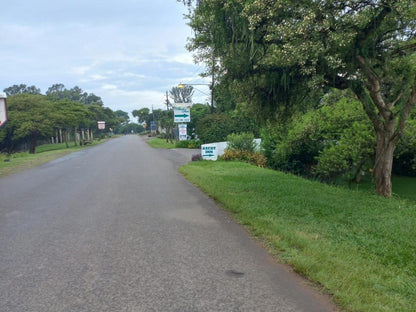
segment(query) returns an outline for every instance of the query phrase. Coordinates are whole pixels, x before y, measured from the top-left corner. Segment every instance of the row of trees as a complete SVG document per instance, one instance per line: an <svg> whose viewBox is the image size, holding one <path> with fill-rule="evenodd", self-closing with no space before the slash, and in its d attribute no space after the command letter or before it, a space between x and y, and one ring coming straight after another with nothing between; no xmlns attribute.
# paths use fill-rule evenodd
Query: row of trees
<svg viewBox="0 0 416 312"><path fill-rule="evenodd" d="M350 134L344 134L343 138L357 134L372 132L371 145L364 144L361 163L372 153L372 167L376 182L376 192L387 197L391 195L391 178L394 154L406 132L406 125L416 104L416 5L412 0L338 1L310 1L276 0L255 1L239 0L204 0L200 1L184 0L189 9L189 24L195 33L187 48L196 53L196 59L206 64L208 69L207 74L217 77L215 90L217 103L224 99L223 107L241 105L271 129L282 129L286 131L299 119L298 115L320 108L322 98L335 90L349 90L356 101L347 100L346 105L359 105L368 123L363 127L356 125L350 120L346 127L352 129ZM340 137L325 139L325 153L336 152ZM284 147L277 145L271 152L275 158L283 152ZM317 153L322 161L326 157Z"/></svg>
<svg viewBox="0 0 416 312"><path fill-rule="evenodd" d="M19 149L24 144L29 144L29 153L35 153L39 141L52 139L53 142L64 143L68 146L70 139L74 140L75 145L90 141L98 133L97 126L97 121L105 121L108 128L122 130L128 123L128 114L121 111L114 112L109 108L104 107L101 98L93 94L88 94L78 87L67 90L62 84L56 84L49 88L45 95L40 94L40 90L34 86L28 87L22 84L3 89L8 96L7 100L8 112L8 123L0 129L0 149L10 153Z"/></svg>

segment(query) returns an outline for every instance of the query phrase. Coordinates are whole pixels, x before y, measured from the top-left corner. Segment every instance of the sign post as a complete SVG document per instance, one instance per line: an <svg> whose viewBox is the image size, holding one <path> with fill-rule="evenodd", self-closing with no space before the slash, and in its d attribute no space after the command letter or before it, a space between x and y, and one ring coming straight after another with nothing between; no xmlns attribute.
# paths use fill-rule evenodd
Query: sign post
<svg viewBox="0 0 416 312"><path fill-rule="evenodd" d="M7 121L7 111L6 98L7 98L6 94L2 93L0 93L0 127L4 125Z"/></svg>
<svg viewBox="0 0 416 312"><path fill-rule="evenodd" d="M190 122L190 108L188 107L184 107L176 106L178 107L174 107L174 122L177 123L183 123Z"/></svg>
<svg viewBox="0 0 416 312"><path fill-rule="evenodd" d="M187 139L187 124L180 124L178 125L179 131L179 140L182 141L186 141Z"/></svg>
<svg viewBox="0 0 416 312"><path fill-rule="evenodd" d="M97 122L98 126L99 131L100 130L104 130L105 128L105 121L99 121Z"/></svg>
<svg viewBox="0 0 416 312"><path fill-rule="evenodd" d="M212 160L216 161L218 158L218 153L217 144L205 144L201 146L201 155L204 160Z"/></svg>

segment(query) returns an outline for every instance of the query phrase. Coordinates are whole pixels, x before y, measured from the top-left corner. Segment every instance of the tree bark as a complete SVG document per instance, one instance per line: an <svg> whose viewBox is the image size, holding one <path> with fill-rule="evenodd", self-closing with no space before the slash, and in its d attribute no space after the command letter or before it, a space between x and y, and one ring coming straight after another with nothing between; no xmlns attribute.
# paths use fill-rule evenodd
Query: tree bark
<svg viewBox="0 0 416 312"><path fill-rule="evenodd" d="M59 130L59 134L60 142L61 144L63 142L62 131L61 127Z"/></svg>
<svg viewBox="0 0 416 312"><path fill-rule="evenodd" d="M69 148L69 133L68 128L66 131L65 129L64 138L66 146L66 148ZM60 129L60 134L62 137L62 132Z"/></svg>
<svg viewBox="0 0 416 312"><path fill-rule="evenodd" d="M395 149L397 145L397 140L395 134L394 128L395 124L395 120L387 124L386 131L378 130L377 133L376 159L373 171L374 176L376 181L375 189L376 193L385 197L390 197L392 193L392 183L391 176L393 164L393 158Z"/></svg>
<svg viewBox="0 0 416 312"><path fill-rule="evenodd" d="M36 134L32 134L30 139L29 152L30 154L34 154L36 150L37 140L37 136Z"/></svg>
<svg viewBox="0 0 416 312"><path fill-rule="evenodd" d="M74 141L76 147L78 144L78 133L76 127L74 130Z"/></svg>

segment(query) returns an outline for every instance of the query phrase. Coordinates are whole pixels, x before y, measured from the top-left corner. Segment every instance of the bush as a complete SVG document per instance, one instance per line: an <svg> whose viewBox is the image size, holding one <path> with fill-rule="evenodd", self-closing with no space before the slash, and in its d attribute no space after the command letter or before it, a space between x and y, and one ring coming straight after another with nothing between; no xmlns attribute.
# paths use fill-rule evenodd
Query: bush
<svg viewBox="0 0 416 312"><path fill-rule="evenodd" d="M196 127L196 133L203 143L209 143L225 141L228 135L233 132L232 129L232 119L228 115L224 114L209 114L204 117L197 122Z"/></svg>
<svg viewBox="0 0 416 312"><path fill-rule="evenodd" d="M188 148L189 142L187 141L176 141L175 143L175 147L178 148Z"/></svg>
<svg viewBox="0 0 416 312"><path fill-rule="evenodd" d="M188 147L189 149L193 149L200 148L201 144L200 140L192 140L188 141Z"/></svg>
<svg viewBox="0 0 416 312"><path fill-rule="evenodd" d="M256 144L254 140L254 136L253 133L249 133L245 132L246 133L237 134L233 133L233 134L227 136L227 140L228 144L227 149L234 150L240 150L245 151L254 152L256 148Z"/></svg>
<svg viewBox="0 0 416 312"><path fill-rule="evenodd" d="M261 168L265 168L267 164L267 158L263 155L257 152L252 152L245 150L229 149L228 148L220 158L227 161L233 160L246 162L257 166Z"/></svg>

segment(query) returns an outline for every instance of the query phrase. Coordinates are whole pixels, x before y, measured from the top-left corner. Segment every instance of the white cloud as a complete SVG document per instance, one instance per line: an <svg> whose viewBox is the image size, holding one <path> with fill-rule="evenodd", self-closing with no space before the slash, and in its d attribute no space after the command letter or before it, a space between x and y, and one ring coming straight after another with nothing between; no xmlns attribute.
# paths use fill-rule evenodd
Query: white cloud
<svg viewBox="0 0 416 312"><path fill-rule="evenodd" d="M106 84L101 87L103 90L116 90L119 88L115 85Z"/></svg>
<svg viewBox="0 0 416 312"><path fill-rule="evenodd" d="M200 67L193 64L192 55L185 50L186 38L192 34L182 17L186 10L185 6L173 0L134 1L130 0L107 1L91 0L63 0L52 3L48 0L40 0L35 3L29 0L7 1L1 5L5 13L0 20L0 32L2 36L2 46L0 50L0 66L4 74L0 76L0 91L10 85L23 83L41 88L45 92L53 83L63 83L68 89L76 85L88 92L92 92L101 97L105 105L115 110L120 109L128 112L143 107L163 108L164 93L179 83L201 81L199 75Z"/></svg>

